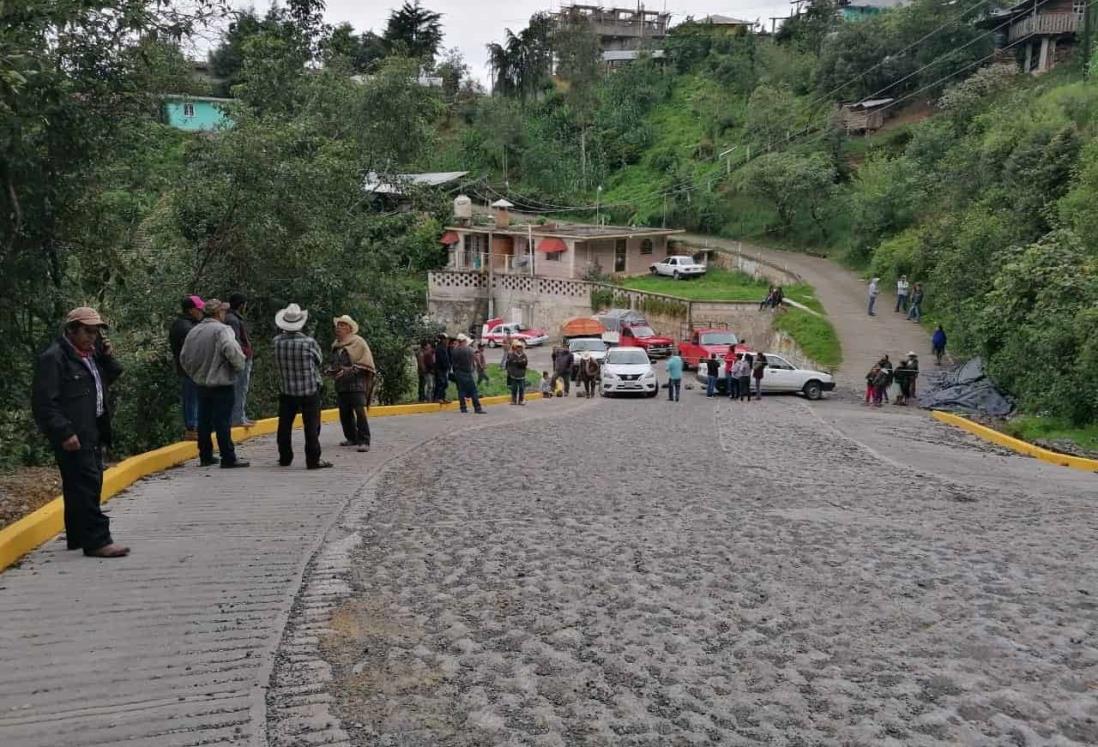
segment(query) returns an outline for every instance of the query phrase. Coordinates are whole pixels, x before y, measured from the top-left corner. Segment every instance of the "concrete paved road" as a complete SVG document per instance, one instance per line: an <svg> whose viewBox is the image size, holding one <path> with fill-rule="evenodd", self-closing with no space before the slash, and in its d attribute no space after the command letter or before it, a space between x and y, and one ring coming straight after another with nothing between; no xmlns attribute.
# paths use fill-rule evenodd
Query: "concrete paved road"
<svg viewBox="0 0 1098 747"><path fill-rule="evenodd" d="M798 398L771 398L751 405L707 400L694 389L677 406L662 399L537 403L545 417L446 435L391 463L349 509L309 574L288 630L268 701L272 744L341 743L380 745L581 744L1092 744L1098 742L1098 647L1094 641L1098 564L1093 555L1095 476L1001 453L955 430L900 409L867 409L841 398L810 404Z"/></svg>
<svg viewBox="0 0 1098 747"><path fill-rule="evenodd" d="M534 408L496 408L488 416L449 414L377 419L372 423L376 447L366 455L338 448L338 427L326 426L322 437L326 456L337 468L315 472L304 471L300 431L296 435L299 462L291 469L278 468L272 438L242 444L239 451L254 464L249 470L226 471L189 465L143 481L108 504L114 536L134 549L129 559L93 560L65 550L64 539L55 539L0 577L0 746L9 747L91 744L186 745L237 743L266 744L265 694L277 650L307 563L314 558L331 526L363 484L397 458L415 451L441 433L481 426L505 415L512 421L538 416Z"/></svg>

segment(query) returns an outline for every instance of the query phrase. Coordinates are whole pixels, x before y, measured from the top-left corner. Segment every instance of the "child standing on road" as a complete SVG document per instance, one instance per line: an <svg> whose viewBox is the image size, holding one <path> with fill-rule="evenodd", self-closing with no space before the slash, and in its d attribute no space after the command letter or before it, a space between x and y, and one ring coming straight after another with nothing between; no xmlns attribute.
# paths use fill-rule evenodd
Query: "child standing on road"
<svg viewBox="0 0 1098 747"><path fill-rule="evenodd" d="M539 390L543 397L544 398L551 398L553 395L553 386L548 371L543 371Z"/></svg>
<svg viewBox="0 0 1098 747"><path fill-rule="evenodd" d="M881 369L878 364L874 364L866 375L865 405L869 405L874 401L875 383L877 376Z"/></svg>

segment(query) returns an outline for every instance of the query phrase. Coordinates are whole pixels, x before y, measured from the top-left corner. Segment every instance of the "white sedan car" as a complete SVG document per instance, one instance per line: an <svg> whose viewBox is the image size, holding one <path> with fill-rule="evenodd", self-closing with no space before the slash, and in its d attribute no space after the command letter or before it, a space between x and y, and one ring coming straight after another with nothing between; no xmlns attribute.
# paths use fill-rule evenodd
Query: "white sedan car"
<svg viewBox="0 0 1098 747"><path fill-rule="evenodd" d="M817 371L798 368L779 355L766 353L767 365L762 381L762 389L764 393L801 393L810 400L820 399L823 392L835 390L834 378L829 374ZM721 363L721 375L718 381L718 392L727 395L724 362L722 358ZM707 382L706 366L702 363L697 374L697 381L704 386ZM752 393L756 384L752 378Z"/></svg>
<svg viewBox="0 0 1098 747"><path fill-rule="evenodd" d="M675 279L697 277L705 274L706 266L695 261L690 255L674 255L667 258L650 266L650 272L654 275L662 275L671 277Z"/></svg>
<svg viewBox="0 0 1098 747"><path fill-rule="evenodd" d="M635 347L619 347L610 349L604 358L601 370L600 392L604 397L622 393L642 393L649 397L656 397L659 386L655 371L644 349Z"/></svg>

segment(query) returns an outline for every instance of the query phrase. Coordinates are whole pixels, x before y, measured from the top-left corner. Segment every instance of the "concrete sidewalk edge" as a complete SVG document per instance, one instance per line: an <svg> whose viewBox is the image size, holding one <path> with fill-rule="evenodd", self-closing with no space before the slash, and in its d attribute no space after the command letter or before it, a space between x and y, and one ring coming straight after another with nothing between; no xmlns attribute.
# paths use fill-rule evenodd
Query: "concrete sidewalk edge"
<svg viewBox="0 0 1098 747"><path fill-rule="evenodd" d="M982 439L1051 464L1077 469L1098 474L1098 460L1073 456L1053 451L1010 436L994 429L975 422L965 417L941 411L933 411L932 415L935 419L962 429Z"/></svg>

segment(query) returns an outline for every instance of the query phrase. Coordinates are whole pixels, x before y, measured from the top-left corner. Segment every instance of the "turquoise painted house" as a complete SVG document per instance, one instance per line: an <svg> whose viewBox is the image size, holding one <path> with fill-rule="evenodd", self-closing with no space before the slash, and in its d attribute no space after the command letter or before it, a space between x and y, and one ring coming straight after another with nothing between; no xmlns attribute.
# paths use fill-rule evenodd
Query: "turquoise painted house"
<svg viewBox="0 0 1098 747"><path fill-rule="evenodd" d="M208 132L232 127L233 122L226 112L228 105L233 104L233 99L196 96L166 95L163 98L163 109L165 122L176 129L192 132Z"/></svg>

